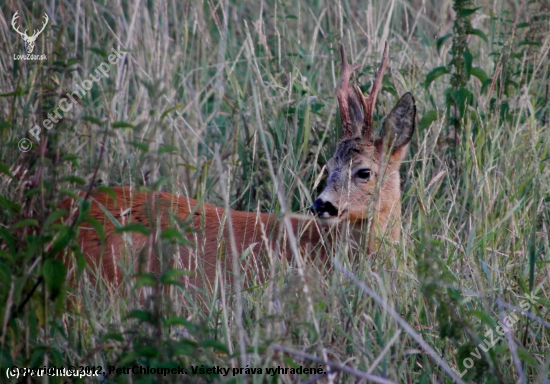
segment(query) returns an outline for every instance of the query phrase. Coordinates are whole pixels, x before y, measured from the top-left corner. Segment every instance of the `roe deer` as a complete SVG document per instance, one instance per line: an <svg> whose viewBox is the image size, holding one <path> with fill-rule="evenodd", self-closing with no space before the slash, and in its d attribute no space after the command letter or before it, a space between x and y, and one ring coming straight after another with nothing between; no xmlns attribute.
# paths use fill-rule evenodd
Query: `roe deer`
<svg viewBox="0 0 550 384"><path fill-rule="evenodd" d="M337 93L343 136L337 147L335 155L327 164L328 184L310 209L316 215L302 218L291 217L292 229L300 247L310 253L321 242L322 232L319 225L349 222L354 226L363 226L370 216L374 218L372 228L376 234L395 241L399 238L401 209L399 168L414 130L415 120L415 102L410 92L404 95L386 118L384 136L377 139L373 138L373 111L388 61L387 43L369 97L364 97L359 88L348 83L352 72L360 66L348 64L343 46L339 47L343 66ZM100 276L117 285L121 280L121 264L135 266L135 261L123 260L125 244L130 244L136 254L141 250L149 250L145 266L146 270L158 272L160 267L159 255L153 255L152 245L156 240L156 234L131 233L131 242L125 241L123 234L117 232L115 224L133 222L154 229L177 228L177 220L185 222L197 232L185 235L195 246L179 245L171 265L197 273L189 282L202 287L202 281L213 283L220 262L222 271L231 271L232 251L240 255L248 249L254 254L262 247L280 247L280 252L287 257L292 256L281 220L273 214L230 211L231 229L224 219L224 209L192 199L162 192L151 193L137 192L127 187L112 188L115 198L105 191L91 194L91 207L88 215L103 227L106 240L103 244L97 231L85 223L80 228L78 239L88 263L99 269ZM61 204L68 210L72 202L68 200ZM234 237L233 243L229 237L231 231ZM327 250L320 249L323 257Z"/></svg>

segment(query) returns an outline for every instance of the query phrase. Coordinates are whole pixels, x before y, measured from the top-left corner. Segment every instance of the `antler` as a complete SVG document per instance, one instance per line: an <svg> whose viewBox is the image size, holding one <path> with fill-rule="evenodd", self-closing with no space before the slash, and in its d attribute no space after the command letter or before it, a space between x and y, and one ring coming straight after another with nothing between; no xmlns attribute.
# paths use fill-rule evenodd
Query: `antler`
<svg viewBox="0 0 550 384"><path fill-rule="evenodd" d="M12 18L12 20L11 24L14 30L25 38L29 37L26 34L27 29L25 32L23 32L19 31L18 27L16 25L16 20L19 16L18 15L18 11L16 11Z"/></svg>
<svg viewBox="0 0 550 384"><path fill-rule="evenodd" d="M363 118L362 135L365 142L368 143L373 141L373 113L377 97L382 85L382 80L389 61L388 56L388 45L386 41L381 63L374 80L369 97L365 97L359 88L349 84L349 80L354 70L360 67L360 65L351 65L348 63L343 45L340 46L340 50L342 63L342 71L339 86L336 90L339 106L342 126L344 137L351 137L355 135L355 129L354 122L359 122L361 113L359 110L362 106ZM354 112L353 117L350 113L350 105Z"/></svg>
<svg viewBox="0 0 550 384"><path fill-rule="evenodd" d="M33 39L37 37L45 28L48 23L49 19L48 15L45 12L44 19L45 17L45 22L43 22L43 25L41 30L37 32L36 29L33 34L30 38Z"/></svg>
<svg viewBox="0 0 550 384"><path fill-rule="evenodd" d="M381 63L375 77L369 97L364 97L364 95L360 94L364 112L364 121L362 131L363 137L366 142L372 141L373 135L373 112L376 102L377 97L382 85L382 80L389 61L388 56L388 44L386 40Z"/></svg>
<svg viewBox="0 0 550 384"><path fill-rule="evenodd" d="M340 46L340 51L342 63L342 69L339 86L336 90L340 113L341 121L344 137L349 137L354 135L354 126L351 120L348 101L349 96L349 80L354 70L360 67L360 65L356 65L350 66L347 60L343 43Z"/></svg>

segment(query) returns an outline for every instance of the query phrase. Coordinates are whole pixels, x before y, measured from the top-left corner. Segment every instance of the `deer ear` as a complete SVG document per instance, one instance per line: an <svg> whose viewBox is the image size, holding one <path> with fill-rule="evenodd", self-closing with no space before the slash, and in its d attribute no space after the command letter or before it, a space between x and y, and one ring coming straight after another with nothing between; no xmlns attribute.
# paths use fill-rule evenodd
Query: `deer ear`
<svg viewBox="0 0 550 384"><path fill-rule="evenodd" d="M406 147L410 141L414 132L415 124L416 108L414 98L410 92L406 92L401 98L386 118L385 127L385 134L384 141L389 146L393 145L393 150L392 155L396 154Z"/></svg>

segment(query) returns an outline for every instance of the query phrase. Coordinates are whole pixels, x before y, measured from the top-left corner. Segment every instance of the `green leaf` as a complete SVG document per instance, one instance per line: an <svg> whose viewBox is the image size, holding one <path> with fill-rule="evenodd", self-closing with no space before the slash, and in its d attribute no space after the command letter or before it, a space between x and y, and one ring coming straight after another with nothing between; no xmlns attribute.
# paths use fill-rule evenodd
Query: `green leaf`
<svg viewBox="0 0 550 384"><path fill-rule="evenodd" d="M184 237L183 237L179 231L174 228L168 228L164 230L163 230L161 234L161 239L165 239L171 242L181 243L185 241Z"/></svg>
<svg viewBox="0 0 550 384"><path fill-rule="evenodd" d="M0 279L5 287L9 287L11 283L11 277L12 273L10 268L1 260L0 261Z"/></svg>
<svg viewBox="0 0 550 384"><path fill-rule="evenodd" d="M490 87L491 83L492 85L492 80L491 78L487 78L487 79L483 81L481 89L481 93L485 93Z"/></svg>
<svg viewBox="0 0 550 384"><path fill-rule="evenodd" d="M34 219L23 219L12 226L13 231L14 230L19 228L30 227L35 227L39 225L38 221Z"/></svg>
<svg viewBox="0 0 550 384"><path fill-rule="evenodd" d="M171 180L167 177L160 177L158 181L157 180L153 186L153 190L157 191L158 190L159 190L161 186L169 182Z"/></svg>
<svg viewBox="0 0 550 384"><path fill-rule="evenodd" d="M16 254L15 238L9 231L4 228L0 227L0 240L3 240L4 242L8 247L11 254L14 255Z"/></svg>
<svg viewBox="0 0 550 384"><path fill-rule="evenodd" d="M467 77L469 77L471 72L473 59L472 53L468 51L464 51L466 52L463 52L463 56L464 60L465 70Z"/></svg>
<svg viewBox="0 0 550 384"><path fill-rule="evenodd" d="M126 319L129 319L134 318L142 322L151 322L151 315L149 312L141 310L132 310L126 317Z"/></svg>
<svg viewBox="0 0 550 384"><path fill-rule="evenodd" d="M288 55L286 56L291 57L297 57L301 59L303 59L303 55L302 55L299 53L294 53L290 52L286 54Z"/></svg>
<svg viewBox="0 0 550 384"><path fill-rule="evenodd" d="M0 173L2 173L6 175L10 178L14 177L13 176L10 172L8 167L3 164L0 163Z"/></svg>
<svg viewBox="0 0 550 384"><path fill-rule="evenodd" d="M434 69L429 73L426 75L426 79L424 84L426 88L435 80L440 77L446 74L450 73L446 66L442 66Z"/></svg>
<svg viewBox="0 0 550 384"><path fill-rule="evenodd" d="M482 84L488 79L488 75L486 74L484 70L479 67L474 67L470 69L470 74L478 78Z"/></svg>
<svg viewBox="0 0 550 384"><path fill-rule="evenodd" d="M50 297L54 299L58 296L65 284L66 268L62 261L58 259L54 258L50 258L45 261L43 269L44 280L48 289L50 293Z"/></svg>
<svg viewBox="0 0 550 384"><path fill-rule="evenodd" d="M117 332L118 333L111 333L107 334L104 336L102 338L103 341L113 340L120 341L120 342L124 341L122 334Z"/></svg>
<svg viewBox="0 0 550 384"><path fill-rule="evenodd" d="M85 220L86 216L87 213L91 204L89 200L84 200L83 198L80 202L79 206L78 215L77 219L76 224L80 224L81 222Z"/></svg>
<svg viewBox="0 0 550 384"><path fill-rule="evenodd" d="M83 272L89 264L87 263L86 258L83 254L80 248L81 247L75 247L73 251L74 253L74 258L76 261L76 279L79 279Z"/></svg>
<svg viewBox="0 0 550 384"><path fill-rule="evenodd" d="M457 90L452 90L451 95L452 98L458 106L460 113L461 116L465 115L464 114L465 109L471 102L473 98L473 96L469 90L465 88L461 88Z"/></svg>
<svg viewBox="0 0 550 384"><path fill-rule="evenodd" d="M35 366L37 367L43 364L45 352L45 348L41 348L40 346L36 347L32 353L31 360L30 358L29 365L33 367Z"/></svg>
<svg viewBox="0 0 550 384"><path fill-rule="evenodd" d="M21 206L17 204L12 201L7 199L0 195L0 207L4 207L6 210L16 212L20 212L21 208Z"/></svg>
<svg viewBox="0 0 550 384"><path fill-rule="evenodd" d="M487 43L488 43L488 39L485 33L482 31L478 29L471 29L468 34L475 35L481 38Z"/></svg>
<svg viewBox="0 0 550 384"><path fill-rule="evenodd" d="M461 10L458 14L458 17L467 17L473 14L478 10L482 8L481 6L479 7L478 7L470 9L465 9Z"/></svg>
<svg viewBox="0 0 550 384"><path fill-rule="evenodd" d="M73 165L77 166L78 164L78 156L74 154L67 154L62 156L61 161L70 161Z"/></svg>
<svg viewBox="0 0 550 384"><path fill-rule="evenodd" d="M0 97L11 97L16 96L16 93L14 92L10 92L1 94L0 93Z"/></svg>
<svg viewBox="0 0 550 384"><path fill-rule="evenodd" d="M422 130L428 127L435 121L439 119L440 115L441 114L437 112L439 111L432 110L425 112L419 123L418 130Z"/></svg>
<svg viewBox="0 0 550 384"><path fill-rule="evenodd" d="M131 124L127 122L123 121L120 121L112 123L112 128L133 128L135 127Z"/></svg>
<svg viewBox="0 0 550 384"><path fill-rule="evenodd" d="M167 153L178 153L178 148L174 146L166 146L162 145L158 150L159 155L160 154Z"/></svg>
<svg viewBox="0 0 550 384"><path fill-rule="evenodd" d="M207 339L202 341L199 343L199 346L204 347L209 347L222 352L229 354L229 351L226 345L216 340L211 339Z"/></svg>
<svg viewBox="0 0 550 384"><path fill-rule="evenodd" d="M135 141L130 142L130 144L131 144L137 148L144 152L147 152L149 148L148 149L148 144L141 142Z"/></svg>
<svg viewBox="0 0 550 384"><path fill-rule="evenodd" d="M162 274L161 279L171 279L178 278L182 276L189 276L194 275L194 272L192 271L180 269L168 269Z"/></svg>
<svg viewBox="0 0 550 384"><path fill-rule="evenodd" d="M103 49L96 47L91 47L90 50L95 53L103 57L103 58L107 58L108 56L108 52Z"/></svg>
<svg viewBox="0 0 550 384"><path fill-rule="evenodd" d="M479 310L473 310L469 312L471 313L470 314L478 318L485 324L492 328L496 325L496 324L493 318L485 313Z"/></svg>
<svg viewBox="0 0 550 384"><path fill-rule="evenodd" d="M80 197L79 195L72 190L63 188L60 188L59 191L58 190L60 196L67 196L67 198L76 200L78 201Z"/></svg>
<svg viewBox="0 0 550 384"><path fill-rule="evenodd" d="M452 34L448 34L439 38L436 42L436 49L439 54L441 47L444 43L445 41L451 37L452 37Z"/></svg>
<svg viewBox="0 0 550 384"><path fill-rule="evenodd" d="M144 346L136 348L135 348L133 354L132 352L132 360L130 361L136 361L134 359L138 360L138 361L142 359L148 360L153 359L158 359L159 351L156 346ZM155 323L151 321L151 325Z"/></svg>
<svg viewBox="0 0 550 384"><path fill-rule="evenodd" d="M155 287L157 283L157 279L156 278L153 274L149 273L142 273L137 275L136 274L137 280L136 287L141 287L145 286L146 287Z"/></svg>
<svg viewBox="0 0 550 384"><path fill-rule="evenodd" d="M180 166L181 166L186 168L192 171L196 171L197 169L198 168L192 165L193 164L185 163L179 163L175 165Z"/></svg>
<svg viewBox="0 0 550 384"><path fill-rule="evenodd" d="M193 332L197 332L199 331L199 327L182 317L172 317L165 320L164 323L167 326L178 325L185 326L189 331ZM194 343L196 342L191 342Z"/></svg>
<svg viewBox="0 0 550 384"><path fill-rule="evenodd" d="M162 120L171 112L177 109L185 106L185 104L181 103L182 104L177 104L176 106L169 108L163 112L161 116L161 120Z"/></svg>
<svg viewBox="0 0 550 384"><path fill-rule="evenodd" d="M518 46L527 45L539 47L543 45L542 44L541 42L533 41L523 40L518 43Z"/></svg>
<svg viewBox="0 0 550 384"><path fill-rule="evenodd" d="M508 84L509 84L515 87L517 91L518 89L519 91L519 87L520 87L518 83L514 81L510 80L509 79Z"/></svg>
<svg viewBox="0 0 550 384"><path fill-rule="evenodd" d="M103 125L103 122L99 119L95 117L87 115L86 115L82 117L82 120L101 126Z"/></svg>
<svg viewBox="0 0 550 384"><path fill-rule="evenodd" d="M195 276L195 272L187 270L179 269L169 269L161 275L160 281L164 285L175 285L184 288L182 283L179 278L182 276Z"/></svg>
<svg viewBox="0 0 550 384"><path fill-rule="evenodd" d="M532 354L523 350L523 348L518 348L517 352L520 360L532 366L536 366L540 363L539 362Z"/></svg>
<svg viewBox="0 0 550 384"><path fill-rule="evenodd" d="M87 184L86 183L82 178L75 176L65 176L58 181L61 182L72 182L76 184L83 185Z"/></svg>
<svg viewBox="0 0 550 384"><path fill-rule="evenodd" d="M116 233L131 232L136 232L141 233L148 236L150 234L150 230L148 228L141 224L137 223L130 223L122 227L117 228L115 231Z"/></svg>
<svg viewBox="0 0 550 384"><path fill-rule="evenodd" d="M74 58L72 59L67 60L66 65L69 68L78 63L79 63L79 59Z"/></svg>
<svg viewBox="0 0 550 384"><path fill-rule="evenodd" d="M116 194L113 189L105 186L98 186L97 189L100 192L106 193L107 194L112 198L116 205L117 200L117 198Z"/></svg>
<svg viewBox="0 0 550 384"><path fill-rule="evenodd" d="M50 213L45 221L43 225L44 228L47 228L54 223L58 221L63 217L67 215L67 211L63 209L59 209L61 210L56 210Z"/></svg>
<svg viewBox="0 0 550 384"><path fill-rule="evenodd" d="M64 249L65 249L71 240L71 239L76 237L76 232L73 230L71 230L67 227L60 227L59 235L48 253L54 257L58 254Z"/></svg>

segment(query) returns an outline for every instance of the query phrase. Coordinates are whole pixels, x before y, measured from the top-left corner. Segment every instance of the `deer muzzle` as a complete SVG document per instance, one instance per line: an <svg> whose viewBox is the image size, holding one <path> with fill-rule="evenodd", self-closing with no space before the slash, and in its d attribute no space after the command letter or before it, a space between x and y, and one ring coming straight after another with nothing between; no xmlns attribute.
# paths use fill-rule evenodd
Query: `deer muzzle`
<svg viewBox="0 0 550 384"><path fill-rule="evenodd" d="M321 198L317 198L314 202L312 206L311 205L310 210L315 215L321 218L334 218L338 217L338 210L331 202L322 200Z"/></svg>

